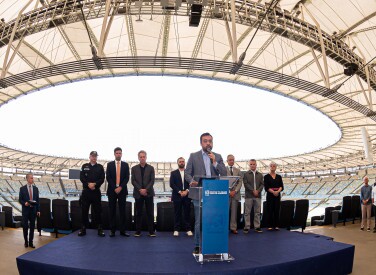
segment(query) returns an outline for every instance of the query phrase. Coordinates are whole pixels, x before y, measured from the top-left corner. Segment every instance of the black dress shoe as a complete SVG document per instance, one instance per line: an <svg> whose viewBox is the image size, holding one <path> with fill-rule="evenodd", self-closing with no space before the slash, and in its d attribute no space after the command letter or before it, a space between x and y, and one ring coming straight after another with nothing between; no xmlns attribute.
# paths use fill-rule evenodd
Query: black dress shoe
<svg viewBox="0 0 376 275"><path fill-rule="evenodd" d="M86 228L85 230L84 228L80 230L78 234L78 236L85 236L86 234Z"/></svg>
<svg viewBox="0 0 376 275"><path fill-rule="evenodd" d="M120 234L121 236L130 237L130 234L129 234L125 232L120 232Z"/></svg>
<svg viewBox="0 0 376 275"><path fill-rule="evenodd" d="M24 244L25 248L29 247L28 246L28 243L26 241Z"/></svg>
<svg viewBox="0 0 376 275"><path fill-rule="evenodd" d="M102 229L98 229L98 236L103 237L105 237L105 234Z"/></svg>
<svg viewBox="0 0 376 275"><path fill-rule="evenodd" d="M109 235L111 237L115 237L115 232L111 231Z"/></svg>
<svg viewBox="0 0 376 275"><path fill-rule="evenodd" d="M193 251L193 254L199 254L200 252L200 247L195 247Z"/></svg>
<svg viewBox="0 0 376 275"><path fill-rule="evenodd" d="M136 231L134 235L136 237L140 237L141 235L141 231Z"/></svg>
<svg viewBox="0 0 376 275"><path fill-rule="evenodd" d="M35 248L35 247L32 242L29 242L29 247L31 248Z"/></svg>

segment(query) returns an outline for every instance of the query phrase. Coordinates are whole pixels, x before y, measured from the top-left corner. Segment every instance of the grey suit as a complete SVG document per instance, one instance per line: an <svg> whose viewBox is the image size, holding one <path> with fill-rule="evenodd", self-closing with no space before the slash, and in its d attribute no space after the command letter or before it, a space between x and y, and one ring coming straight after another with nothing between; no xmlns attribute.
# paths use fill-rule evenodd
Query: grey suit
<svg viewBox="0 0 376 275"><path fill-rule="evenodd" d="M232 199L230 196L230 210L231 208L230 217L230 229L232 230L236 230L237 228L237 209L238 203L241 199L240 190L242 186L242 178L243 176L239 168L233 167L232 170L232 175L235 176L240 176L240 178L237 183L231 191L235 191L236 193L234 197ZM231 175L230 167L227 167L227 173L230 177Z"/></svg>
<svg viewBox="0 0 376 275"><path fill-rule="evenodd" d="M194 176L207 176L204 162L202 150L191 154L188 161L185 172L185 180L190 183L194 180ZM194 197L192 201L194 205L195 218L195 222L194 239L196 247L200 246L200 207L199 200ZM210 176L227 176L227 171L222 159L221 155L213 152L215 156L216 162L217 164L215 168L213 164L210 164L210 168L211 174ZM191 192L188 194L191 195Z"/></svg>
<svg viewBox="0 0 376 275"><path fill-rule="evenodd" d="M245 225L244 229L250 230L250 216L252 205L254 208L254 228L260 228L261 201L261 193L264 187L264 179L262 174L257 171L256 170L255 177L251 169L245 173L243 177L243 181L245 189L245 210L244 214L245 218ZM256 189L260 193L256 198L252 191Z"/></svg>
<svg viewBox="0 0 376 275"><path fill-rule="evenodd" d="M141 231L141 226L143 206L145 202L147 218L149 234L154 234L154 203L153 198L155 194L153 186L155 179L155 174L154 167L150 165L146 164L144 174L142 178L141 168L140 164L135 166L131 170L131 182L134 187L133 196L135 199L135 223L136 231L139 232ZM147 189L147 196L141 196L139 189Z"/></svg>
<svg viewBox="0 0 376 275"><path fill-rule="evenodd" d="M142 178L140 165L137 165L131 168L131 182L134 187L133 193L133 197L136 199L140 198L141 196L139 192L140 189L147 189L147 197L151 197L155 195L154 189L153 187L155 179L155 174L154 167L150 165L146 164L145 169L145 171L143 179Z"/></svg>
<svg viewBox="0 0 376 275"><path fill-rule="evenodd" d="M185 172L185 178L188 182L192 183L194 175L195 176L208 176L210 175L206 175L206 171L204 162L202 154L202 150L199 151L191 154L188 160L188 161ZM215 168L211 163L210 171L211 169L211 176L227 176L227 171L222 159L221 155L213 152L213 155L214 153L217 164Z"/></svg>

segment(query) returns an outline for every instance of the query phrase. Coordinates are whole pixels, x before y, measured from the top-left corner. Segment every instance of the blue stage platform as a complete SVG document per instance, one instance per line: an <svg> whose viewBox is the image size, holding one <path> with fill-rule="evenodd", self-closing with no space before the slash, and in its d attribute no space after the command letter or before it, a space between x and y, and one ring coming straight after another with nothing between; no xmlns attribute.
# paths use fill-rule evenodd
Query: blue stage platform
<svg viewBox="0 0 376 275"><path fill-rule="evenodd" d="M25 254L17 258L17 263L20 274L30 275L35 274L73 275L78 274L133 274L137 273L152 274L287 274L321 275L348 274L352 272L355 246L336 242L324 236L285 231L257 233L252 231L248 234L230 235L229 253L236 259L232 262L213 262L201 264L197 263L192 255L193 245L193 238L182 235L178 237L173 237L171 232L158 232L156 238L148 237L145 231L140 238L132 237L126 238L118 235L114 238L107 237L101 238L96 235L96 231L90 229L86 237L78 237L76 233L70 234L40 248Z"/></svg>

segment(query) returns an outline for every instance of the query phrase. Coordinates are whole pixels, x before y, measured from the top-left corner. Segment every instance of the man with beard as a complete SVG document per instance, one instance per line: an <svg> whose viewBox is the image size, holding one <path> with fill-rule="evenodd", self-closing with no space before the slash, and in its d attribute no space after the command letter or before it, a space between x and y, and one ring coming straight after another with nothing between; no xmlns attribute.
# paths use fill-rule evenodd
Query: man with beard
<svg viewBox="0 0 376 275"><path fill-rule="evenodd" d="M221 176L227 176L227 171L222 158L220 154L212 152L213 144L213 138L210 133L203 133L200 137L200 142L202 149L199 151L191 154L188 161L185 173L185 179L189 182L191 187L196 187L199 183L193 178L196 176L216 177ZM195 224L194 235L195 247L193 253L198 255L200 252L200 203L198 199L193 199L194 208L195 214Z"/></svg>
<svg viewBox="0 0 376 275"><path fill-rule="evenodd" d="M172 199L174 206L174 210L175 214L174 219L174 232L173 234L176 238L179 234L179 231L183 228L187 233L188 237L193 235L190 228L190 210L191 200L188 196L189 190L189 182L185 180L184 174L185 172L185 159L181 156L177 161L178 165L178 169L171 172L170 179L170 186L172 189ZM181 227L182 216L182 212L184 213L183 218L183 224Z"/></svg>
<svg viewBox="0 0 376 275"><path fill-rule="evenodd" d="M109 162L107 166L106 175L108 186L107 194L109 203L110 213L110 226L111 228L110 237L114 237L116 229L116 207L118 202L119 207L120 221L120 235L127 237L131 236L126 232L125 224L126 222L126 198L128 194L127 184L129 180L129 166L127 162L121 161L122 154L122 150L120 147L116 147L114 150L115 161Z"/></svg>

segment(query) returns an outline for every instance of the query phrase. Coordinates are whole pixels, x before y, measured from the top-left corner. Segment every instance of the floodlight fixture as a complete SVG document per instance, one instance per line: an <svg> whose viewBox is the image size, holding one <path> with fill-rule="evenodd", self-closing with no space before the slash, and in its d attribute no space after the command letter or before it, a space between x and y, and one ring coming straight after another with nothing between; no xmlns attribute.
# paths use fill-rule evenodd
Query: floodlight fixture
<svg viewBox="0 0 376 275"><path fill-rule="evenodd" d="M344 70L344 74L347 76L351 76L354 75L359 68L360 67L356 64L354 63L350 63L348 64L347 64Z"/></svg>
<svg viewBox="0 0 376 275"><path fill-rule="evenodd" d="M202 11L203 5L199 4L192 4L191 7L191 11L189 17L189 26L192 27L198 27L200 22Z"/></svg>

